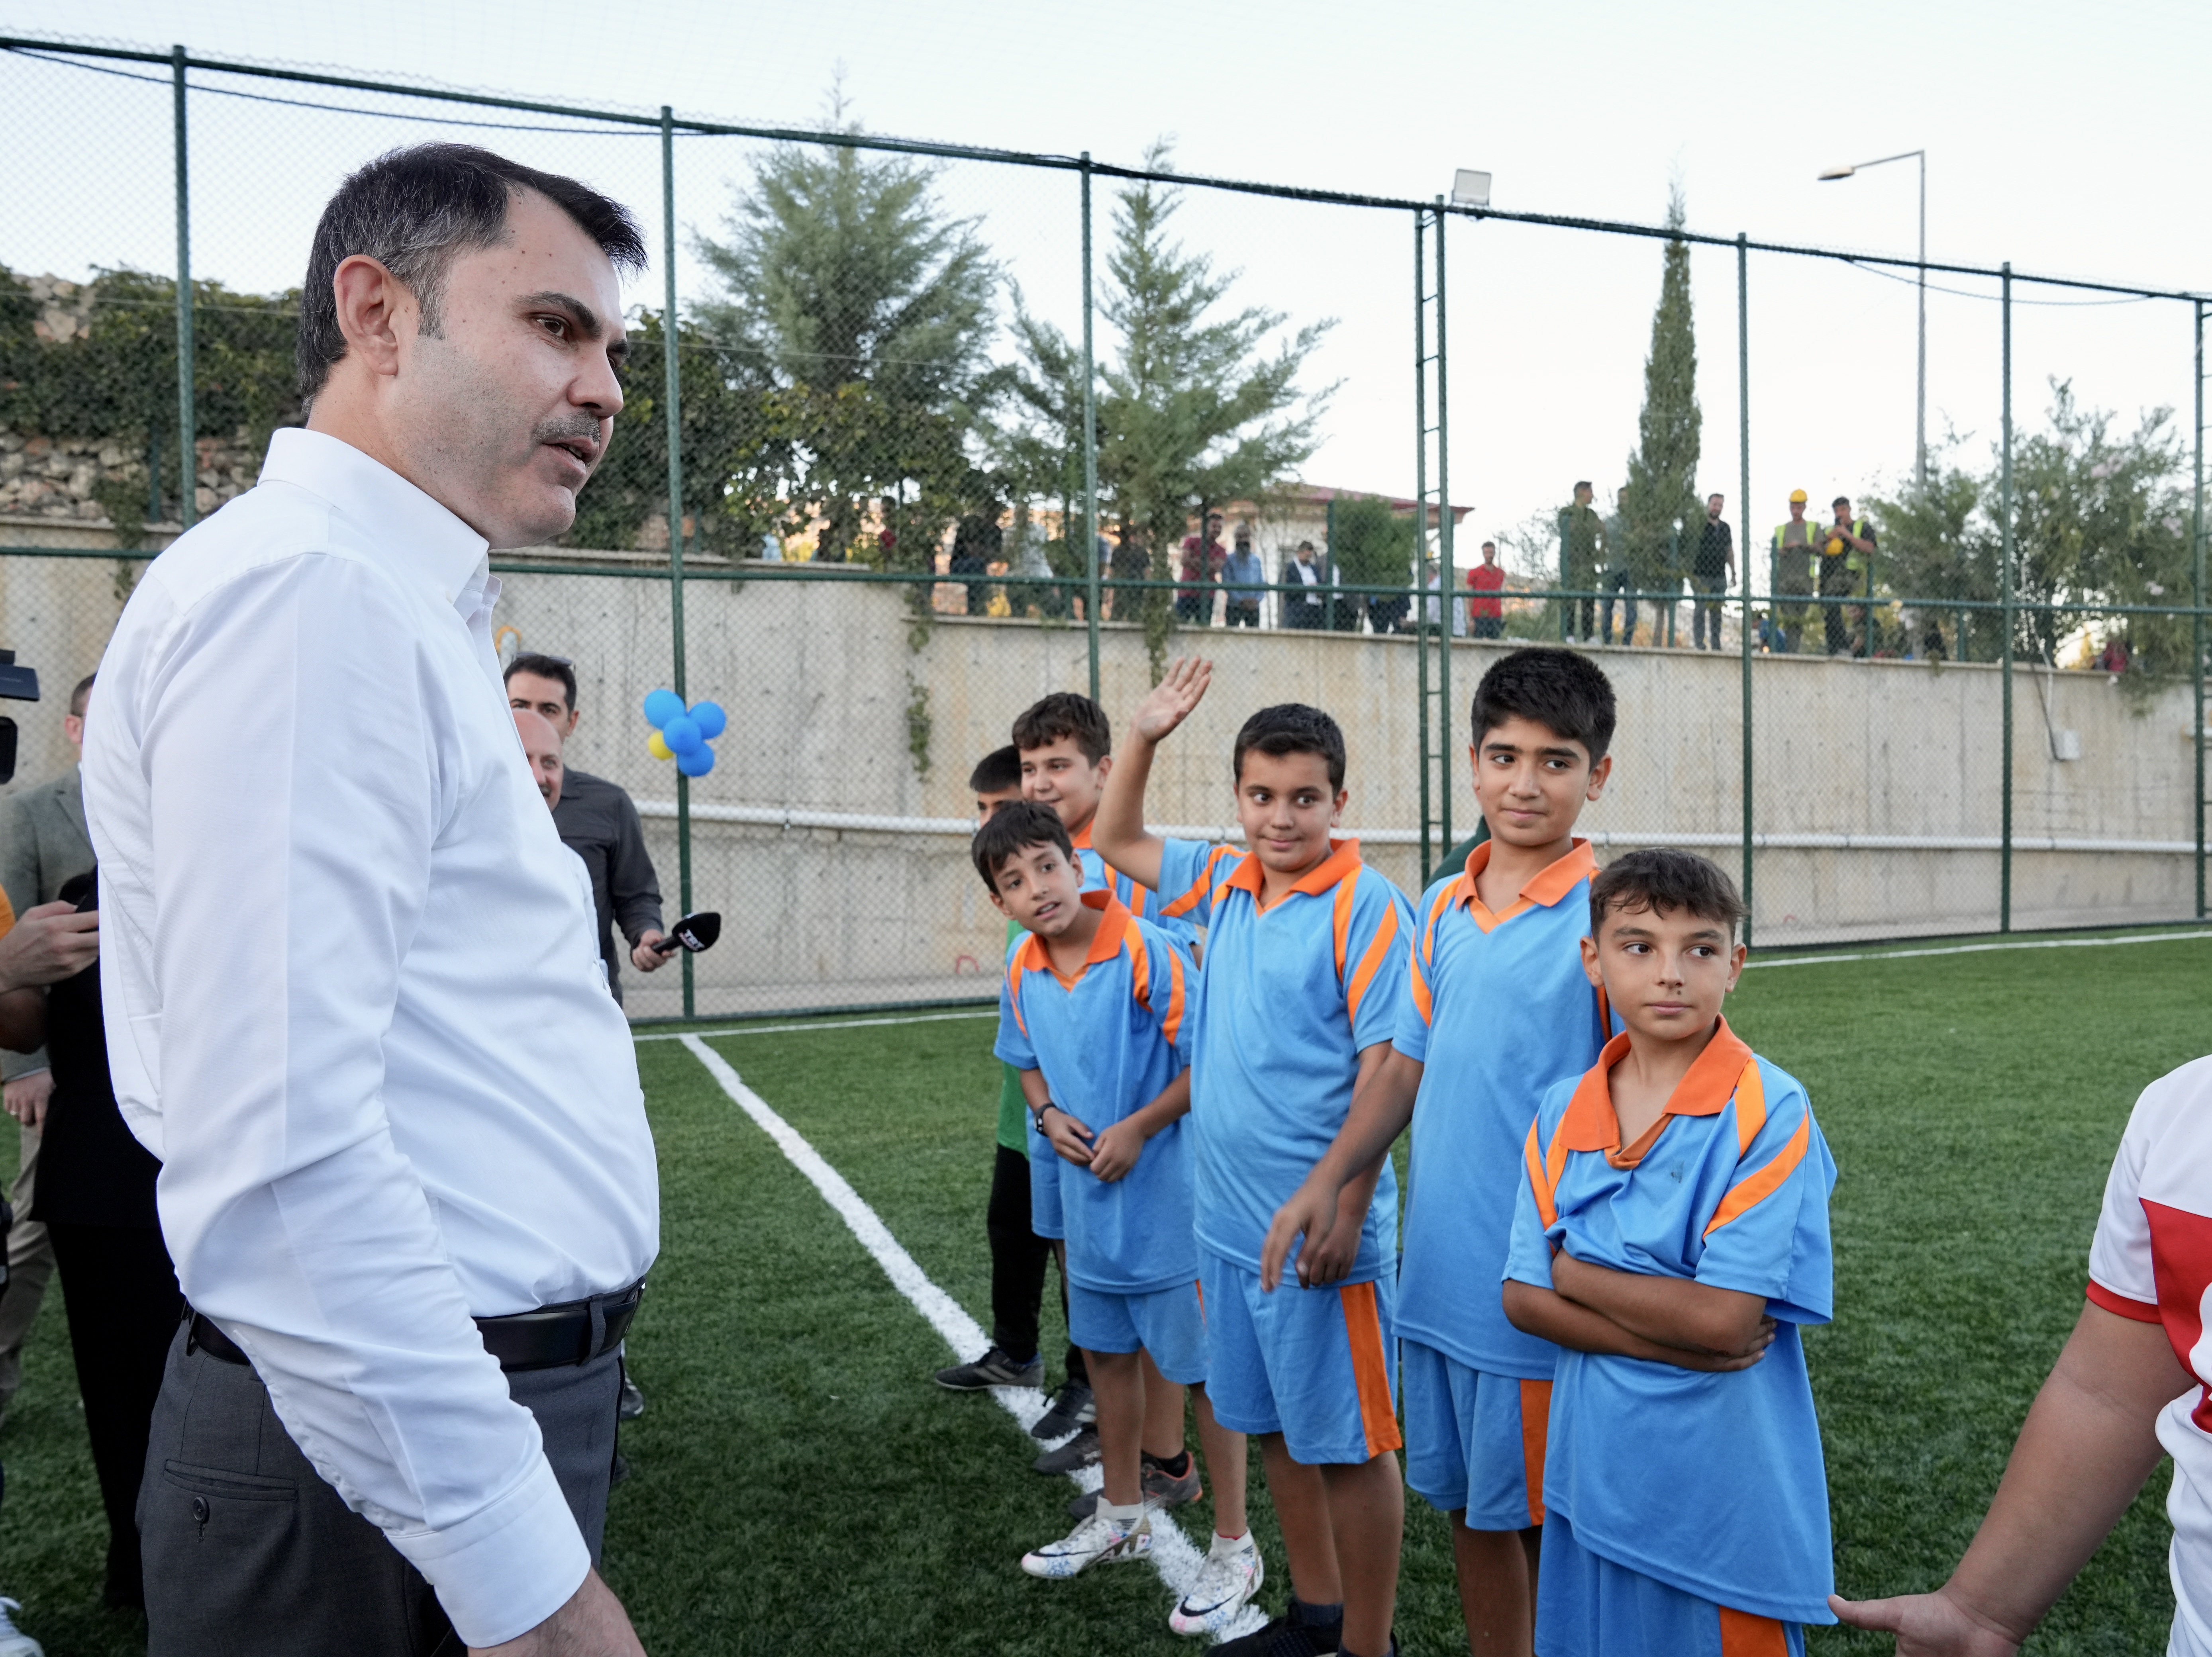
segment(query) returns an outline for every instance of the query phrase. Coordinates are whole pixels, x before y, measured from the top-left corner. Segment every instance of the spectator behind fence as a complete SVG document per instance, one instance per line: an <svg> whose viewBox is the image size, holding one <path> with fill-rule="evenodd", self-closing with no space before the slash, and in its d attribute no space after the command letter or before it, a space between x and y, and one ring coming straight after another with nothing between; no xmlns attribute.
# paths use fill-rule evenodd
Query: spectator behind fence
<svg viewBox="0 0 2212 1657"><path fill-rule="evenodd" d="M1235 549L1224 565L1223 581L1224 591L1224 624L1229 627L1243 626L1256 628L1260 626L1261 595L1267 582L1264 564L1254 549L1250 526L1240 524L1235 534Z"/></svg>
<svg viewBox="0 0 2212 1657"><path fill-rule="evenodd" d="M1638 561L1632 553L1626 513L1627 489L1624 486L1617 494L1615 512L1603 519L1604 546L1598 587L1606 595L1601 603L1597 642L1613 643L1613 623L1616 596L1621 598L1626 613L1620 641L1624 646L1633 644L1638 618Z"/></svg>
<svg viewBox="0 0 2212 1657"><path fill-rule="evenodd" d="M543 544L568 529L623 405L623 272L644 264L644 240L627 210L584 185L463 144L428 143L387 153L345 179L318 222L300 301L300 376L307 426L275 433L257 486L179 537L140 578L109 642L88 728L84 792L107 922L101 983L115 1091L135 1134L161 1160L161 1217L192 1314L171 1345L138 1504L152 1650L171 1657L298 1651L379 1657L460 1647L642 1657L625 1612L598 1574L619 1403L618 1348L659 1247L657 1168L629 1029L589 966L583 898L496 688L490 550Z"/></svg>
<svg viewBox="0 0 2212 1657"><path fill-rule="evenodd" d="M1422 601L1422 614L1425 625L1434 629L1442 624L1441 568L1436 561L1427 562L1425 584L1426 593ZM1467 599L1455 597L1451 601L1451 632L1454 637L1466 636L1468 628Z"/></svg>
<svg viewBox="0 0 2212 1657"><path fill-rule="evenodd" d="M983 575L1001 557L1004 536L994 509L962 516L956 523L951 552L948 562L948 573L955 577ZM978 618L988 613L989 584L970 579L965 582L965 614Z"/></svg>
<svg viewBox="0 0 2212 1657"><path fill-rule="evenodd" d="M1594 485L1586 479L1574 484L1572 504L1560 512L1565 586L1575 597L1561 598L1565 641L1597 642L1595 590L1598 586L1601 550L1604 537L1603 525L1593 508Z"/></svg>
<svg viewBox="0 0 2212 1657"><path fill-rule="evenodd" d="M1468 573L1467 586L1477 594L1498 594L1504 590L1504 573L1498 560L1496 542L1485 540L1480 548L1480 562ZM1503 636L1503 604L1499 597L1476 597L1468 601L1472 620L1472 637L1496 640Z"/></svg>
<svg viewBox="0 0 2212 1657"><path fill-rule="evenodd" d="M1735 561L1731 527L1722 519L1724 497L1717 492L1707 498L1707 519L1701 527L1692 558L1692 581L1693 591L1693 643L1695 647L1717 649L1721 643L1722 605L1717 597L1705 597L1724 593L1733 580Z"/></svg>
<svg viewBox="0 0 2212 1657"><path fill-rule="evenodd" d="M1205 516L1203 543L1197 535L1184 537L1179 579L1185 584L1177 589L1175 609L1177 619L1188 625L1211 625L1214 592L1228 557L1218 539L1224 519L1220 513L1210 512Z"/></svg>
<svg viewBox="0 0 2212 1657"><path fill-rule="evenodd" d="M1791 654L1800 651L1806 610L1814 592L1812 568L1814 527L1806 521L1807 493L1800 488L1790 495L1790 518L1775 529L1772 538L1774 610L1776 625L1781 635L1780 651Z"/></svg>
<svg viewBox="0 0 2212 1657"><path fill-rule="evenodd" d="M1300 541L1291 558L1285 561L1282 572L1282 584L1297 589L1283 594L1282 619L1285 628L1306 630L1321 628L1326 607L1322 594L1326 576L1311 541Z"/></svg>
<svg viewBox="0 0 2212 1657"><path fill-rule="evenodd" d="M623 1000L618 968L623 951L615 942L617 927L627 943L629 962L641 973L653 973L670 958L653 947L663 940L661 898L635 804L622 788L595 775L566 768L553 817L562 841L580 857L590 876L597 918L597 936L609 987L618 1005ZM556 727L564 745L578 724L577 683L573 665L566 658L528 652L517 656L504 671L510 707L533 709Z"/></svg>
<svg viewBox="0 0 2212 1657"><path fill-rule="evenodd" d="M1114 547L1109 571L1115 582L1142 582L1152 579L1152 573L1141 533L1133 527L1125 524ZM1114 619L1128 621L1140 617L1144 590L1138 587L1104 594L1105 614Z"/></svg>
<svg viewBox="0 0 2212 1657"><path fill-rule="evenodd" d="M22 789L10 799L0 855L0 883L15 915L58 900L64 882L94 867L94 855L85 826L80 767L85 713L94 677L88 675L74 688L62 727L74 759L64 773L47 781ZM4 1107L20 1124L20 1171L7 1199L17 1219L8 1235L6 1287L0 1290L0 1418L20 1386L21 1350L56 1264L44 1224L32 1215L46 1110L54 1083L44 1053L4 1055Z"/></svg>
<svg viewBox="0 0 2212 1657"><path fill-rule="evenodd" d="M1822 598L1826 650L1832 656L1852 654L1853 640L1842 599L1864 591L1865 575L1876 546L1875 529L1867 520L1852 519L1849 497L1838 496L1832 503L1834 520L1824 537L1820 560L1820 591ZM1873 654L1871 607L1860 606L1860 646L1867 656Z"/></svg>

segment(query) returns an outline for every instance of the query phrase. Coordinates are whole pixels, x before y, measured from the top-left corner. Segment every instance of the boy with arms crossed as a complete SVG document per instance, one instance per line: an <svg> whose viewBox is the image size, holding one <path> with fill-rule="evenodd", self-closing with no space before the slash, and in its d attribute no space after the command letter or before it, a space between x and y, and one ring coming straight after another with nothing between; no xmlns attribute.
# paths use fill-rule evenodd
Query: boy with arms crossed
<svg viewBox="0 0 2212 1657"><path fill-rule="evenodd" d="M1221 1425L1258 1435L1289 1558L1293 1593L1287 1617L1219 1649L1231 1657L1298 1657L1333 1651L1379 1657L1396 1650L1391 1630L1404 1512L1394 1406L1395 1284L1389 1266L1397 1215L1395 1173L1382 1161L1348 1187L1328 1247L1328 1287L1269 1296L1260 1292L1260 1251L1269 1218L1340 1130L1357 1086L1382 1061L1404 994L1408 911L1398 889L1361 863L1357 841L1332 838L1346 799L1343 735L1327 713L1294 703L1260 710L1238 733L1233 762L1237 814L1249 850L1164 839L1143 828L1144 793L1154 750L1200 702L1211 674L1206 661L1178 661L1137 711L1121 764L1098 807L1094 838L1109 864L1162 895L1164 915L1208 926L1206 959L1193 1003L1192 1116L1198 1184L1197 1232L1212 1348L1208 1391Z"/></svg>
<svg viewBox="0 0 2212 1657"><path fill-rule="evenodd" d="M1587 658L1564 649L1537 647L1500 657L1482 677L1473 701L1470 764L1488 839L1425 892L1416 909L1408 986L1387 1060L1362 1089L1336 1142L1274 1219L1262 1257L1262 1286L1273 1289L1301 1232L1307 1237L1297 1278L1316 1286L1344 1185L1381 1157L1411 1120L1411 1186L1398 1284L1409 1484L1450 1517L1463 1618L1475 1657L1528 1657L1532 1647L1546 1432L1556 1349L1511 1326L1495 1297L1470 1290L1503 1272L1520 1177L1519 1152L1535 1102L1551 1083L1586 1071L1611 1033L1600 995L1583 974L1581 944L1595 858L1573 831L1582 808L1599 798L1609 774L1616 707L1609 681Z"/></svg>
<svg viewBox="0 0 2212 1657"><path fill-rule="evenodd" d="M1552 1403L1537 1632L1544 1657L1803 1657L1805 1623L1831 1623L1832 1544L1820 1437L1797 1327L1832 1316L1832 1263L1827 1209L1835 1167L1800 1083L1749 1050L1719 1014L1745 958L1735 929L1746 913L1730 881L1710 862L1685 852L1651 849L1621 857L1592 883L1585 966L1626 1024L1588 1073L1550 1088L1528 1135L1502 1302L1514 1324L1561 1347Z"/></svg>
<svg viewBox="0 0 2212 1657"><path fill-rule="evenodd" d="M1039 1342L1039 1316L1048 1260L1054 1257L1054 1243L1032 1229L1028 1108L1015 1069L1002 1064L994 1168L985 1222L992 1260L993 1344L980 1358L938 1370L933 1379L949 1390L975 1391L998 1387L1039 1387L1044 1369ZM1010 744L987 755L972 771L969 785L975 798L978 828L988 822L997 811L1022 799L1019 753ZM1067 1349L1063 1395L1069 1411L1067 1423L1043 1436L1057 1436L1088 1423L1089 1385L1080 1350L1071 1342ZM1009 945L1021 934L1018 923L1008 920Z"/></svg>
<svg viewBox="0 0 2212 1657"><path fill-rule="evenodd" d="M1025 802L1006 807L977 832L973 859L997 906L1030 934L1009 950L996 1052L1018 1072L1039 1132L1056 1151L1073 1337L1085 1352L1093 1381L1104 1484L1103 1497L1068 1536L1024 1556L1023 1568L1038 1577L1071 1577L1094 1563L1140 1557L1152 1545L1147 1502L1141 1487L1140 1450L1145 1440L1164 1448L1194 1485L1182 1442L1184 1387L1197 1386L1200 1433L1216 1478L1217 1538L1199 1587L1170 1619L1177 1632L1202 1633L1231 1621L1261 1581L1260 1558L1243 1518L1245 1448L1242 1435L1220 1430L1206 1400L1206 1330L1198 1289L1190 1166L1181 1122L1189 1108L1186 1011L1193 968L1165 933L1132 915L1109 891L1083 892L1066 825L1047 806Z"/></svg>

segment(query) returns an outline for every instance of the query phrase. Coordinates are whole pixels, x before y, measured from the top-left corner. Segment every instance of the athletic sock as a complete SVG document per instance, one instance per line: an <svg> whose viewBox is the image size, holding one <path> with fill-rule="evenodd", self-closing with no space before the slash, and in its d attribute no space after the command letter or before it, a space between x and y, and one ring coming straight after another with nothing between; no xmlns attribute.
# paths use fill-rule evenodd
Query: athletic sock
<svg viewBox="0 0 2212 1657"><path fill-rule="evenodd" d="M1231 1538L1218 1531L1213 1533L1210 1551L1216 1556L1222 1556L1244 1550L1253 1544L1249 1529Z"/></svg>
<svg viewBox="0 0 2212 1657"><path fill-rule="evenodd" d="M1146 1511L1143 1501L1124 1506L1104 1502L1102 1498L1097 1511L1103 1518L1124 1529L1133 1528Z"/></svg>
<svg viewBox="0 0 2212 1657"><path fill-rule="evenodd" d="M1310 1604L1294 1596L1290 1600L1288 1619L1292 1626L1325 1627L1342 1624L1344 1607L1340 1602L1320 1605Z"/></svg>
<svg viewBox="0 0 2212 1657"><path fill-rule="evenodd" d="M1190 1455L1187 1448L1170 1458L1158 1458L1147 1452L1143 1454L1143 1460L1172 1478L1180 1478L1186 1475L1190 1466Z"/></svg>

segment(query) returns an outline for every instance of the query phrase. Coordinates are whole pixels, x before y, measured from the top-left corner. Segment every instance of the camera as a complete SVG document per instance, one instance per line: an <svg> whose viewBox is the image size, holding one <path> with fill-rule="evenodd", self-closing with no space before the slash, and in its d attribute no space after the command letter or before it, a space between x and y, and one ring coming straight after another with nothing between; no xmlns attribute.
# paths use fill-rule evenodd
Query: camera
<svg viewBox="0 0 2212 1657"><path fill-rule="evenodd" d="M14 650L0 649L0 700L37 701L41 697L35 669L16 665ZM14 719L0 714L0 784L12 780L16 762L18 728Z"/></svg>

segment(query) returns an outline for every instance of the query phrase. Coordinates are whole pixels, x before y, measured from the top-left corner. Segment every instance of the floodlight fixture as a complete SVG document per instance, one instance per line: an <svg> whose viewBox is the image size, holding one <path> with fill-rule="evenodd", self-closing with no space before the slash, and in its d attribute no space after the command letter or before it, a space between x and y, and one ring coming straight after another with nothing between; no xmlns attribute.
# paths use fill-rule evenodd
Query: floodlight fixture
<svg viewBox="0 0 2212 1657"><path fill-rule="evenodd" d="M1452 204L1467 207L1486 207L1490 205L1492 176L1488 171L1462 168L1455 170L1451 195Z"/></svg>
<svg viewBox="0 0 2212 1657"><path fill-rule="evenodd" d="M1825 170L1818 175L1818 181L1835 181L1850 179L1854 176L1857 169L1854 165Z"/></svg>

